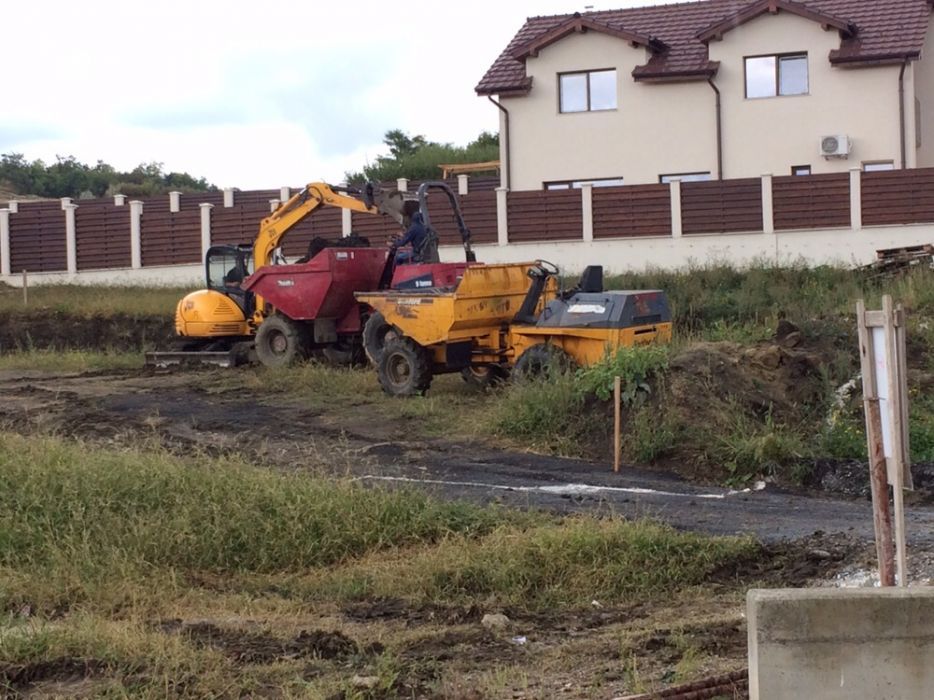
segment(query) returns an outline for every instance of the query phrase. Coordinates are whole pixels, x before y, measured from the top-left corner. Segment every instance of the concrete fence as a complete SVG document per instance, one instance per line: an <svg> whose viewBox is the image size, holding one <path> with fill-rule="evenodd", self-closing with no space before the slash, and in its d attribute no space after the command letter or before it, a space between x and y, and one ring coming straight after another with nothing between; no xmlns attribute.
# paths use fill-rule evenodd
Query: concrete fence
<svg viewBox="0 0 934 700"><path fill-rule="evenodd" d="M766 175L750 179L601 188L588 185L573 190L509 192L486 181L476 189L465 176L456 180L456 190L480 261L512 262L538 258L553 260L571 273L597 261L612 271L723 262L741 265L756 260L852 264L869 263L877 249L934 242L934 169L863 173L856 168L849 173L799 177ZM211 244L251 242L263 217L296 190L285 187L273 190L181 194L128 201L122 194L110 199L32 203L10 202L0 210L0 280L17 285L25 268L35 282L192 283L201 277L203 254ZM336 239L353 231L379 245L399 227L388 218L323 208L294 228L286 239L285 255L299 257L313 237ZM445 197L437 192L428 198L433 222L440 233L442 259L455 260L462 256L459 235ZM401 180L394 184L401 190L414 189L418 183Z"/></svg>

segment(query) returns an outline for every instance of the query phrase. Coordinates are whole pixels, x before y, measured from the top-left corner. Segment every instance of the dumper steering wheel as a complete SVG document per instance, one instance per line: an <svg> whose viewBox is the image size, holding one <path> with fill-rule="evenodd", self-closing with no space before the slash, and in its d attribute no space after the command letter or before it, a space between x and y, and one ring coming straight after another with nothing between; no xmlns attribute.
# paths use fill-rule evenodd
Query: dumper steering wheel
<svg viewBox="0 0 934 700"><path fill-rule="evenodd" d="M559 269L557 265L548 261L539 259L536 262L537 265L542 271L546 276L557 276L559 273Z"/></svg>

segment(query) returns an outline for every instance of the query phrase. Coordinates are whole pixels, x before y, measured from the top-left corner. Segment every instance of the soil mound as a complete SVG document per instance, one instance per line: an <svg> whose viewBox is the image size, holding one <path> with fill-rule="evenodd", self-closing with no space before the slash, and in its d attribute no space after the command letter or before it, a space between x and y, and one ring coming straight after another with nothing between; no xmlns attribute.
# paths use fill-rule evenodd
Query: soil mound
<svg viewBox="0 0 934 700"><path fill-rule="evenodd" d="M0 312L0 352L10 352L20 350L84 350L137 352L163 346L172 338L174 333L173 319L161 316L136 316L124 314L81 316L50 310L37 310L28 312Z"/></svg>

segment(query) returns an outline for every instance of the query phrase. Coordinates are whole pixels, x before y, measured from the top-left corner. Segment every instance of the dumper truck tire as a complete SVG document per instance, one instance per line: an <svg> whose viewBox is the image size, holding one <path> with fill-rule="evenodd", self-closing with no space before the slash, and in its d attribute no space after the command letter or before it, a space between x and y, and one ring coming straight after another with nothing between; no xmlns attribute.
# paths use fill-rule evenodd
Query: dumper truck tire
<svg viewBox="0 0 934 700"><path fill-rule="evenodd" d="M508 377L508 370L495 365L483 365L467 367L461 370L461 375L464 381L471 387L481 391L493 388L503 383Z"/></svg>
<svg viewBox="0 0 934 700"><path fill-rule="evenodd" d="M363 346L367 358L373 365L378 367L385 344L391 339L397 336L395 329L388 323L380 312L374 312L366 321L363 331Z"/></svg>
<svg viewBox="0 0 934 700"><path fill-rule="evenodd" d="M397 397L421 395L427 391L432 381L432 371L431 360L426 350L410 338L397 337L389 340L384 347L378 366L378 381L386 394Z"/></svg>
<svg viewBox="0 0 934 700"><path fill-rule="evenodd" d="M265 366L273 368L286 367L307 358L309 347L307 330L299 324L283 316L274 315L265 319L260 325L255 338L255 352L260 362Z"/></svg>
<svg viewBox="0 0 934 700"><path fill-rule="evenodd" d="M545 343L541 343L532 346L525 350L516 362L513 372L514 377L520 381L533 380L552 377L574 369L575 363L571 357L560 347Z"/></svg>

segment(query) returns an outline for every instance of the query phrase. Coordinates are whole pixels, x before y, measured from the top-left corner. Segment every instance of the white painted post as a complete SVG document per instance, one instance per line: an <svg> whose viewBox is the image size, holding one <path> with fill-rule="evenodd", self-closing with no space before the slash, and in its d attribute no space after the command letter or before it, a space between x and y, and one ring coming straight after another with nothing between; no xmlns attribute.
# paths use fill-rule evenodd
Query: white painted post
<svg viewBox="0 0 934 700"><path fill-rule="evenodd" d="M589 183L581 185L582 217L582 237L585 242L592 242L594 233L593 222L593 185Z"/></svg>
<svg viewBox="0 0 934 700"><path fill-rule="evenodd" d="M850 203L851 225L852 230L856 231L861 229L863 225L862 220L861 179L861 168L855 167L850 169Z"/></svg>
<svg viewBox="0 0 934 700"><path fill-rule="evenodd" d="M352 210L348 209L341 209L342 223L342 236L347 237L351 235L352 231Z"/></svg>
<svg viewBox="0 0 934 700"><path fill-rule="evenodd" d="M226 208L230 208L234 206L234 188L225 188L223 191L223 206Z"/></svg>
<svg viewBox="0 0 934 700"><path fill-rule="evenodd" d="M180 210L180 200L181 192L174 191L169 193L170 203L170 213L178 213Z"/></svg>
<svg viewBox="0 0 934 700"><path fill-rule="evenodd" d="M76 229L76 221L75 212L79 205L70 203L64 205L65 217L66 253L66 269L69 275L73 275L77 274L77 252Z"/></svg>
<svg viewBox="0 0 934 700"><path fill-rule="evenodd" d="M458 195L467 195L469 192L469 176L466 174L460 174L457 176L458 184Z"/></svg>
<svg viewBox="0 0 934 700"><path fill-rule="evenodd" d="M280 187L280 196L279 198L281 202L287 202L291 197L290 188L286 186Z"/></svg>
<svg viewBox="0 0 934 700"><path fill-rule="evenodd" d="M280 204L280 200L278 199L271 199L269 200L270 212L274 212L279 206Z"/></svg>
<svg viewBox="0 0 934 700"><path fill-rule="evenodd" d="M61 210L65 210L68 205L72 204L72 200L73 201L71 197L62 197L61 199L60 197L61 206Z"/></svg>
<svg viewBox="0 0 934 700"><path fill-rule="evenodd" d="M143 202L139 200L133 200L129 202L130 210L130 227L131 249L131 267L134 269L140 269L142 265L141 226L141 220L143 212Z"/></svg>
<svg viewBox="0 0 934 700"><path fill-rule="evenodd" d="M397 189L401 192L408 192L408 178L397 178Z"/></svg>
<svg viewBox="0 0 934 700"><path fill-rule="evenodd" d="M681 238L683 234L682 202L681 195L681 180L678 178L674 178L669 181L671 218L672 238Z"/></svg>
<svg viewBox="0 0 934 700"><path fill-rule="evenodd" d="M764 173L761 177L762 224L764 233L770 234L775 233L773 200L772 177L772 173Z"/></svg>
<svg viewBox="0 0 934 700"><path fill-rule="evenodd" d="M126 195L120 194L116 194L114 197L114 206L125 206L127 198Z"/></svg>
<svg viewBox="0 0 934 700"><path fill-rule="evenodd" d="M0 275L5 276L11 275L10 246L10 216L11 212L9 208L0 209Z"/></svg>
<svg viewBox="0 0 934 700"><path fill-rule="evenodd" d="M15 200L8 201L8 208L11 214L18 213L18 208L19 202Z"/></svg>
<svg viewBox="0 0 934 700"><path fill-rule="evenodd" d="M497 220L498 246L504 246L508 245L508 190L504 187L496 188L497 208Z"/></svg>
<svg viewBox="0 0 934 700"><path fill-rule="evenodd" d="M214 207L212 203L200 203L201 242L202 257L206 256L208 250L211 245L211 212Z"/></svg>

